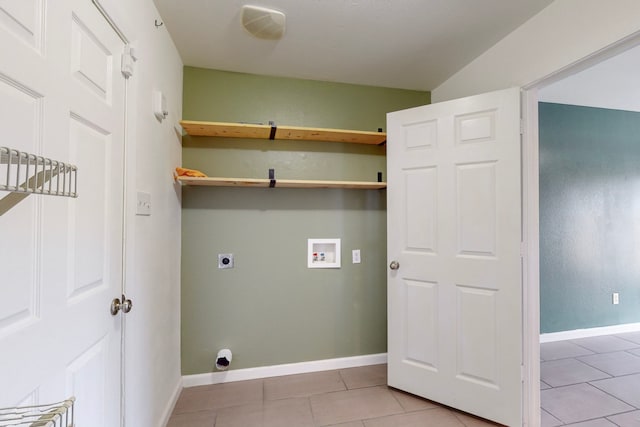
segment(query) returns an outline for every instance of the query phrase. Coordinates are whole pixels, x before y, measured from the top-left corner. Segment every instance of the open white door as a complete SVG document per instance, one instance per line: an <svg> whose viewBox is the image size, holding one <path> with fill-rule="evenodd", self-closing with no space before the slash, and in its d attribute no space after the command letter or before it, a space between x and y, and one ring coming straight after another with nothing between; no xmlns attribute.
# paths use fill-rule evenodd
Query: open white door
<svg viewBox="0 0 640 427"><path fill-rule="evenodd" d="M77 426L112 427L120 425L121 316L110 315L110 302L122 293L122 271L124 95L125 81L119 69L124 44L89 0L9 0L0 2L0 101L0 127L3 137L1 145L75 164L78 168L78 198L31 195L0 217L0 296L3 302L0 310L0 407L50 403L75 396L75 422Z"/></svg>
<svg viewBox="0 0 640 427"><path fill-rule="evenodd" d="M387 118L388 136L388 256L390 264L388 276L388 381L391 386L509 426L522 426L522 388L521 375L522 353L521 212L520 96L518 88L501 91L390 113Z"/></svg>

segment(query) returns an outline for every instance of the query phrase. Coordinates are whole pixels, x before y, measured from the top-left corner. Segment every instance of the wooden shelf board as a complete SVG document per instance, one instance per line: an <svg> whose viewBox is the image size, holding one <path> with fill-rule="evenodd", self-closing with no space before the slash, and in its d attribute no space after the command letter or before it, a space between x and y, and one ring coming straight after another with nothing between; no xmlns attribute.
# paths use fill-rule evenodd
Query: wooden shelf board
<svg viewBox="0 0 640 427"><path fill-rule="evenodd" d="M387 186L386 182L343 181L304 180L276 179L276 188L332 188L355 189L383 189ZM186 177L182 176L176 179L184 185L199 186L238 187L260 187L262 188L269 187L270 179L234 178L211 177L203 178Z"/></svg>
<svg viewBox="0 0 640 427"><path fill-rule="evenodd" d="M286 126L277 126L274 139L287 140L300 140L353 143L377 145L384 143L386 139L386 132L375 132L333 129ZM240 138L248 138L269 139L272 127L268 125L262 125L216 122L207 122L182 120L180 124L190 136L206 136Z"/></svg>
<svg viewBox="0 0 640 427"><path fill-rule="evenodd" d="M378 145L386 142L386 133L382 132L372 132L334 129L310 128L287 126L279 126L276 131L275 139L300 140L338 142Z"/></svg>
<svg viewBox="0 0 640 427"><path fill-rule="evenodd" d="M180 123L183 128L189 135L196 136L209 136L220 137L243 138L252 138L269 139L272 126L264 125L232 123L212 122L188 121L183 120Z"/></svg>

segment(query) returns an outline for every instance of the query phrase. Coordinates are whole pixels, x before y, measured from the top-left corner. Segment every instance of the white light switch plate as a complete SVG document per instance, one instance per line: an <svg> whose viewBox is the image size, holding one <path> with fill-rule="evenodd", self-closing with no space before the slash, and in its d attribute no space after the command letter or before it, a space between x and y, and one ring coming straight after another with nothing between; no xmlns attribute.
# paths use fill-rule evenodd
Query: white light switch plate
<svg viewBox="0 0 640 427"><path fill-rule="evenodd" d="M149 193L137 191L136 215L147 216L151 216L151 194Z"/></svg>
<svg viewBox="0 0 640 427"><path fill-rule="evenodd" d="M359 249L354 249L356 250L352 250L352 262L353 264L357 264L361 263L361 254Z"/></svg>

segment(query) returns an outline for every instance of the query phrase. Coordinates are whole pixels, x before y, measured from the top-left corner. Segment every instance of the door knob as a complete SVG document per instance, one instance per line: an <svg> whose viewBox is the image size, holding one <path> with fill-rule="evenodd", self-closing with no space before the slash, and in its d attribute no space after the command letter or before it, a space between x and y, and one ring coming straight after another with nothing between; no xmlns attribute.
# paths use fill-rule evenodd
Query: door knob
<svg viewBox="0 0 640 427"><path fill-rule="evenodd" d="M132 308L132 302L130 299L126 299L125 295L123 293L122 300L118 298L113 299L110 306L110 313L114 316L118 314L121 309L125 314L130 312Z"/></svg>
<svg viewBox="0 0 640 427"><path fill-rule="evenodd" d="M389 268L392 270L398 270L400 266L399 262L394 260L390 263Z"/></svg>
<svg viewBox="0 0 640 427"><path fill-rule="evenodd" d="M122 299L122 310L125 314L130 312L132 308L132 303L131 299L125 299L125 297L123 294Z"/></svg>
<svg viewBox="0 0 640 427"><path fill-rule="evenodd" d="M117 315L121 308L121 302L119 298L116 298L112 300L110 307L110 312L113 316Z"/></svg>

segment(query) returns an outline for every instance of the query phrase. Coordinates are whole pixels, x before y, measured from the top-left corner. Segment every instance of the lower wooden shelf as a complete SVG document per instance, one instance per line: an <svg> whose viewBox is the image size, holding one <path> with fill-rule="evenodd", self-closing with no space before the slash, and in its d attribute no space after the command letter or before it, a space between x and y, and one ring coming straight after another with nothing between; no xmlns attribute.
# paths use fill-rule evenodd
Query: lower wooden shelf
<svg viewBox="0 0 640 427"><path fill-rule="evenodd" d="M331 188L354 189L384 189L388 186L386 182L343 181L306 180L276 179L274 187L279 188ZM179 176L176 180L184 185L197 186L239 187L270 187L271 179L235 178L209 177L201 178Z"/></svg>

